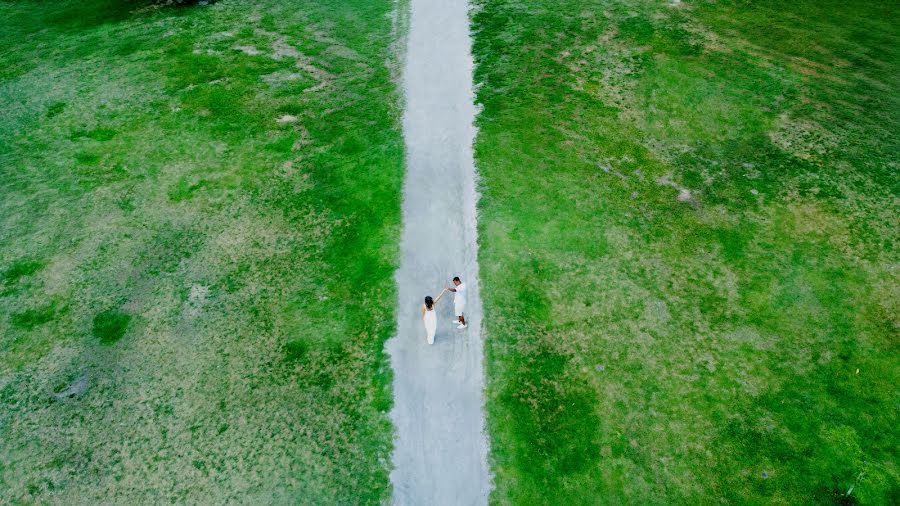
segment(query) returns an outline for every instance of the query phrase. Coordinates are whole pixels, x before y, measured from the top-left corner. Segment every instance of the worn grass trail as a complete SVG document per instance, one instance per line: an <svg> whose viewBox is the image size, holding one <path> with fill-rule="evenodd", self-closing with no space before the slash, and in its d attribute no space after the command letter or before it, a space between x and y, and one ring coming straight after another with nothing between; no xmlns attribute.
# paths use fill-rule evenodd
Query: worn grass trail
<svg viewBox="0 0 900 506"><path fill-rule="evenodd" d="M391 417L399 433L393 456L395 468L391 476L395 504L485 504L489 488L486 439L483 434L482 396L483 380L480 329L481 312L477 278L474 173L472 143L475 131L467 1L413 0L403 81L406 98L403 126L407 153L407 173L405 178L400 268L396 275L399 287L398 334L387 345L393 367L395 402ZM426 345L420 309L424 295L436 296L455 274L461 276L470 288L466 313L470 324L467 331L458 331L452 323L452 294L439 303L438 331L434 345Z"/></svg>

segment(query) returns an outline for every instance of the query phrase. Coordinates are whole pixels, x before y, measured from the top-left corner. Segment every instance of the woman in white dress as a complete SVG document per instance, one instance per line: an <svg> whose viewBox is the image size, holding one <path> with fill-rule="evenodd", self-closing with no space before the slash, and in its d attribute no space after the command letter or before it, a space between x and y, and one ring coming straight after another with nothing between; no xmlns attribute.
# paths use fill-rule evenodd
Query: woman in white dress
<svg viewBox="0 0 900 506"><path fill-rule="evenodd" d="M436 331L436 313L434 306L447 291L446 289L441 292L437 298L433 300L431 296L425 296L425 303L422 308L423 320L426 332L427 344L433 344Z"/></svg>

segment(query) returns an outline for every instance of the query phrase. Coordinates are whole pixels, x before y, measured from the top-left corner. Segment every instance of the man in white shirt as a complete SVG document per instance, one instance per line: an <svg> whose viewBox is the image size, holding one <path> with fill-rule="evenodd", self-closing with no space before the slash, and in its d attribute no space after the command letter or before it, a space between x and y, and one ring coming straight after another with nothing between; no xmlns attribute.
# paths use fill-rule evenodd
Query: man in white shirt
<svg viewBox="0 0 900 506"><path fill-rule="evenodd" d="M455 313L458 319L453 321L458 323L458 329L465 329L467 326L464 315L464 311L466 302L467 290L465 283L462 283L459 277L454 277L452 281L455 287L447 289L455 293L454 298L454 303Z"/></svg>

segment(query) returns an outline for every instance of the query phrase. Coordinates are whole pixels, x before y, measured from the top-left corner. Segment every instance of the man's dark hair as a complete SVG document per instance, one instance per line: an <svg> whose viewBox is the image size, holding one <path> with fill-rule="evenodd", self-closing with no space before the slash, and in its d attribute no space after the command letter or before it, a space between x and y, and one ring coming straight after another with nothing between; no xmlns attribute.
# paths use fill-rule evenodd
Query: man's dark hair
<svg viewBox="0 0 900 506"><path fill-rule="evenodd" d="M459 276L455 277L454 276L453 281L461 281L459 277L457 277Z"/></svg>

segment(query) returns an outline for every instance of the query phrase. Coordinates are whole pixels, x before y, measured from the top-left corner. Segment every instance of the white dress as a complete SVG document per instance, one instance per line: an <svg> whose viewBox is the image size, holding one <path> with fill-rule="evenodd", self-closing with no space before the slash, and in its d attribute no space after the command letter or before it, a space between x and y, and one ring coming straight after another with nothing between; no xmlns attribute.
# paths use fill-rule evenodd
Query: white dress
<svg viewBox="0 0 900 506"><path fill-rule="evenodd" d="M436 331L436 311L425 308L423 319L426 331L426 336L428 344L433 344Z"/></svg>

